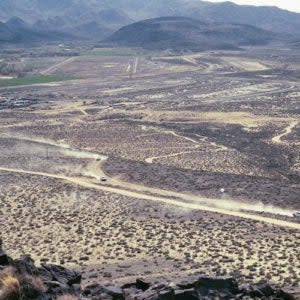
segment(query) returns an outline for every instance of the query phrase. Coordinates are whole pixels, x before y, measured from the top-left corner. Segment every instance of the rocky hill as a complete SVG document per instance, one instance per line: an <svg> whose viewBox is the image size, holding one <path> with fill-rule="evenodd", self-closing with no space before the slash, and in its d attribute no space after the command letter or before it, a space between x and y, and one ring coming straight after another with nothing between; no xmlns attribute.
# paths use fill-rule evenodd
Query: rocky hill
<svg viewBox="0 0 300 300"><path fill-rule="evenodd" d="M19 259L13 260L0 247L0 300L70 300L89 299L93 300L106 299L126 300L133 299L141 300L145 299L160 300L207 299L296 299L292 291L285 289L277 289L266 283L245 287L239 287L235 279L231 278L213 278L205 277L185 279L180 278L176 281L160 280L155 282L151 282L141 279L125 284L121 286L103 285L96 283L83 287L81 284L81 275L77 272L60 266L48 264L43 264L39 267L36 267L33 260L26 254Z"/></svg>
<svg viewBox="0 0 300 300"><path fill-rule="evenodd" d="M189 50L193 51L217 49L236 49L240 46L251 45L260 45L268 43L275 39L275 36L266 31L252 26L237 24L211 23L201 22L195 19L180 17L165 17L146 20L129 25L122 28L104 41L116 45L121 46L140 47L148 49L161 50L171 49L176 51Z"/></svg>

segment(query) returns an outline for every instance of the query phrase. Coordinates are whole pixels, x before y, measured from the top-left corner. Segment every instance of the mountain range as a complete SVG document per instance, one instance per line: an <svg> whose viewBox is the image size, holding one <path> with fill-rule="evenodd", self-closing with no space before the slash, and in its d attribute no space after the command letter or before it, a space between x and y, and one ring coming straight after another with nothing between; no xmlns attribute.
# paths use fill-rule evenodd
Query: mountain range
<svg viewBox="0 0 300 300"><path fill-rule="evenodd" d="M123 27L104 41L109 44L118 46L139 47L154 50L165 50L170 49L180 51L187 50L198 51L216 49L236 49L240 46L253 45L260 45L267 44L276 38L268 31L254 27L255 26L237 24L223 23L202 22L196 19L181 17L164 17L160 18L149 19L142 21Z"/></svg>
<svg viewBox="0 0 300 300"><path fill-rule="evenodd" d="M15 17L4 23L0 21L0 45L4 43L22 43L27 44L39 42L47 42L60 40L64 40L68 39L71 40L75 37L59 31L52 30L44 31L35 29L31 26L26 23L20 18Z"/></svg>
<svg viewBox="0 0 300 300"><path fill-rule="evenodd" d="M19 17L26 25L27 34L30 30L32 35L43 35L54 32L59 33L58 37L72 36L82 39L86 39L98 41L107 37L114 32L124 26L146 19L174 16L179 17L187 17L208 23L225 23L244 24L254 26L271 32L280 33L299 39L300 35L300 14L280 9L276 7L260 7L245 5L237 5L230 2L214 3L198 0L149 0L145 1L137 0L0 0L0 40L4 40L11 36L10 27L7 23L11 18Z"/></svg>

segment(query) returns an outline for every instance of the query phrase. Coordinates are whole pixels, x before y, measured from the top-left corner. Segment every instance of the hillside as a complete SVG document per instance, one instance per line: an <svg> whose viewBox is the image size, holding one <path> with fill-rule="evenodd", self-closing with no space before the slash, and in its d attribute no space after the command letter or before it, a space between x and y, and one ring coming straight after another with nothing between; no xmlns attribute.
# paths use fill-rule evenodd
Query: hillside
<svg viewBox="0 0 300 300"><path fill-rule="evenodd" d="M92 22L96 22L98 26L110 28L112 31L117 29L126 24L131 24L134 20L130 19L125 13L118 9L113 8L104 1L98 0L94 1L90 0L86 1L80 0L63 0L59 1L37 0L16 0L10 1L4 0L0 0L0 20L5 21L13 17L18 16L26 22L31 24L35 28L40 28L39 25L41 24L51 30L57 30L70 33L70 28L84 27Z"/></svg>
<svg viewBox="0 0 300 300"><path fill-rule="evenodd" d="M116 299L120 300L133 299L150 299L154 300L171 299L177 300L184 299L192 299L199 300L213 296L218 299L257 299L259 298L294 299L293 290L283 289L279 289L266 283L249 286L247 288L241 287L235 279L230 277L211 277L203 276L199 277L183 278L178 277L175 282L165 279L161 279L155 282L138 278L134 281L118 286L110 284L104 285L98 282L91 283L87 285L83 286L82 281L82 275L77 271L65 268L64 266L49 264L43 264L39 267L36 266L34 260L28 255L24 255L15 260L7 255L2 249L0 239L0 278L1 282L0 291L0 297L4 300L39 300L43 299L54 300L73 300Z"/></svg>
<svg viewBox="0 0 300 300"><path fill-rule="evenodd" d="M223 3L219 3L197 8L189 11L192 17L219 22L230 22L253 25L254 26L275 32L282 33L288 33L288 34L300 36L300 14L291 12L277 8L277 7L264 6L259 7L248 5L239 5L229 2L225 2Z"/></svg>
<svg viewBox="0 0 300 300"><path fill-rule="evenodd" d="M14 34L13 33L5 23L0 22L0 40L1 42L10 41L14 38Z"/></svg>
<svg viewBox="0 0 300 300"><path fill-rule="evenodd" d="M64 33L52 30L38 30L33 28L28 24L19 18L13 18L4 23L0 22L0 42L5 43L27 43L25 44L31 43L47 41L58 41L73 38L72 36Z"/></svg>
<svg viewBox="0 0 300 300"><path fill-rule="evenodd" d="M230 2L218 3L214 3L198 0L150 0L145 3L138 0L116 0L112 1L100 0L57 0L53 1L47 0L0 0L0 21L4 22L12 17L17 16L31 24L43 21L44 25L56 30L64 31L81 26L94 22L99 26L112 30L116 30L125 25L138 21L150 18L154 18L168 16L179 16L190 17L209 22L223 22L247 24L275 32L286 33L299 36L300 20L300 14L291 12L274 7L258 7L246 5L237 5ZM98 39L105 36L98 36L99 32L96 32ZM60 22L56 23L57 18Z"/></svg>
<svg viewBox="0 0 300 300"><path fill-rule="evenodd" d="M260 45L268 43L272 40L270 33L266 31L247 25L216 23L209 23L201 22L195 19L180 17L165 17L146 20L129 25L122 28L104 41L119 46L141 47L146 49L163 50L170 49L179 51L184 50L193 50L228 49L236 49L240 46L249 45Z"/></svg>

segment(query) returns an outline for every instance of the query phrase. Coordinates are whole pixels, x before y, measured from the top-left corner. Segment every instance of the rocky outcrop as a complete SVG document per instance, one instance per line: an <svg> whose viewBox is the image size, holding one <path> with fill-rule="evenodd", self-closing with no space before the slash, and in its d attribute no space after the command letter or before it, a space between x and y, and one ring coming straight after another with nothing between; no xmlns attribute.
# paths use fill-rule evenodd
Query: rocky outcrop
<svg viewBox="0 0 300 300"><path fill-rule="evenodd" d="M150 283L141 279L137 279L135 283L127 284L120 287L107 286L105 287L96 284L86 287L82 294L90 299L135 300L142 300L146 299L151 300L187 300L222 299L287 299L296 299L293 295L282 290L276 290L268 284L263 284L250 286L247 288L240 288L234 278L217 278L201 277L194 281L179 280L177 283L173 282L157 282L153 284Z"/></svg>
<svg viewBox="0 0 300 300"><path fill-rule="evenodd" d="M82 292L80 288L81 279L81 275L73 270L69 270L61 266L46 264L42 264L41 267L36 267L33 260L29 255L25 255L18 259L14 260L7 255L1 248L0 250L0 300L35 300L49 300L56 299L62 295L73 295L79 298Z"/></svg>
<svg viewBox="0 0 300 300"><path fill-rule="evenodd" d="M188 279L179 279L176 281L169 281L159 280L152 283L142 279L138 279L132 283L125 284L121 286L104 286L100 284L93 284L82 289L80 285L81 281L81 275L77 272L60 266L48 264L42 264L41 267L36 267L30 256L24 255L20 259L12 260L0 247L0 300L53 300L57 299L68 300L84 299L99 300L142 300L146 299L150 300L221 299L282 299L291 300L296 299L288 289L284 289L278 290L268 284L253 285L246 288L241 288L234 278L217 278L201 277L194 280Z"/></svg>

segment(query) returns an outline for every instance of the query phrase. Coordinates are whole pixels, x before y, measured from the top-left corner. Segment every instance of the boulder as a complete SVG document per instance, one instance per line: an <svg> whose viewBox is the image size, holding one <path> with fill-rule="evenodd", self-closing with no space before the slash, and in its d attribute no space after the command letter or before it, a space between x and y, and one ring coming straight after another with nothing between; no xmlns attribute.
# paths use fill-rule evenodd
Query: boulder
<svg viewBox="0 0 300 300"><path fill-rule="evenodd" d="M151 284L148 282L142 279L137 279L136 282L136 288L145 291L150 288Z"/></svg>
<svg viewBox="0 0 300 300"><path fill-rule="evenodd" d="M72 291L71 287L67 285L57 281L49 281L44 283L48 286L48 293L53 294L59 294L68 293L72 292Z"/></svg>
<svg viewBox="0 0 300 300"><path fill-rule="evenodd" d="M290 287L292 288L286 287L288 288L282 288L276 293L277 298L284 300L293 300L300 299L300 288Z"/></svg>
<svg viewBox="0 0 300 300"><path fill-rule="evenodd" d="M43 268L38 268L39 277L45 282L48 281L53 281L54 279L54 278L51 273L51 272Z"/></svg>
<svg viewBox="0 0 300 300"><path fill-rule="evenodd" d="M83 295L85 296L89 296L96 295L100 293L101 293L102 289L102 287L98 284L94 283L96 284L92 284L85 287L83 291Z"/></svg>
<svg viewBox="0 0 300 300"><path fill-rule="evenodd" d="M84 292L83 290L83 295L87 297L95 297L101 295L102 298L105 294L106 295L108 296L105 298L110 298L116 300L121 300L125 299L123 295L124 293L122 289L123 288L112 286L103 286L99 284L92 284L90 285L85 287Z"/></svg>
<svg viewBox="0 0 300 300"><path fill-rule="evenodd" d="M220 290L225 289L233 293L235 293L239 291L238 285L235 279L233 278L218 278L200 277L197 283L199 287L205 287L209 289L215 289Z"/></svg>
<svg viewBox="0 0 300 300"><path fill-rule="evenodd" d="M158 300L173 300L174 298L175 293L173 289L169 290L171 289L167 290L164 290L160 291L158 296Z"/></svg>
<svg viewBox="0 0 300 300"><path fill-rule="evenodd" d="M134 287L130 287L130 288L121 289L123 290L123 295L126 300L131 300L135 299L135 295L136 295L140 293L140 290L139 290Z"/></svg>
<svg viewBox="0 0 300 300"><path fill-rule="evenodd" d="M194 290L196 289L186 289L184 290L175 290L174 295L174 300L197 300L202 298L199 298L198 293Z"/></svg>
<svg viewBox="0 0 300 300"><path fill-rule="evenodd" d="M166 282L158 282L156 283L152 285L151 284L151 289L154 290L159 290L170 289L170 287L168 283Z"/></svg>
<svg viewBox="0 0 300 300"><path fill-rule="evenodd" d="M158 294L157 292L150 289L147 290L143 292L139 292L141 293L134 295L134 300L157 300L158 298Z"/></svg>
<svg viewBox="0 0 300 300"><path fill-rule="evenodd" d="M269 297L273 296L275 293L273 288L268 284L259 284L261 285L257 285L251 286L250 290L248 294L249 296L258 298Z"/></svg>
<svg viewBox="0 0 300 300"><path fill-rule="evenodd" d="M189 282L191 283L185 282L181 283L177 283L177 286L183 289L198 288L203 288L209 290L222 290L226 289L232 293L237 293L239 290L238 285L235 279L233 278L216 277L216 278L205 277L201 277L195 281Z"/></svg>
<svg viewBox="0 0 300 300"><path fill-rule="evenodd" d="M5 266L9 265L11 260L9 256L0 248L0 266Z"/></svg>
<svg viewBox="0 0 300 300"><path fill-rule="evenodd" d="M31 257L30 255L22 255L20 258L13 261L12 264L18 271L19 272L23 274L28 273L28 274L37 276L39 274L38 269L35 265L34 261Z"/></svg>
<svg viewBox="0 0 300 300"><path fill-rule="evenodd" d="M102 287L102 292L110 296L115 300L121 300L125 299L123 295L123 292L121 288L112 286L107 286L109 287L105 286L107 287Z"/></svg>
<svg viewBox="0 0 300 300"><path fill-rule="evenodd" d="M132 282L130 283L124 284L120 287L123 289L137 288L136 287L136 282Z"/></svg>
<svg viewBox="0 0 300 300"><path fill-rule="evenodd" d="M61 266L49 264L42 264L42 268L49 272L53 277L55 281L57 281L63 284L70 285L75 284L79 284L81 281L81 274L80 274L77 272L76 271L67 269Z"/></svg>

